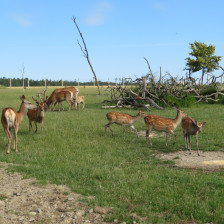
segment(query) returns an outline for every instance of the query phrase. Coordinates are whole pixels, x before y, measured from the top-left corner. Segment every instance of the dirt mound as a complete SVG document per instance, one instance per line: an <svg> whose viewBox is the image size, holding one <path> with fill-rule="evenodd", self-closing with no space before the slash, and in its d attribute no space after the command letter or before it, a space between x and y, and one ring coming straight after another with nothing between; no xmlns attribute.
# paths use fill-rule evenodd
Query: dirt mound
<svg viewBox="0 0 224 224"><path fill-rule="evenodd" d="M98 224L104 223L104 217L106 213L112 212L113 208L103 208L99 207L95 208L90 208L82 202L83 196L71 192L69 188L65 186L49 185L43 187L34 185L35 179L24 179L19 173L8 173L6 170L7 164L3 163L0 163L0 190L1 188L0 197L0 224L25 224L32 223L53 224L58 223L63 224L100 223Z"/></svg>
<svg viewBox="0 0 224 224"><path fill-rule="evenodd" d="M192 151L192 153L190 156L188 151L180 151L172 153L167 153L159 154L158 157L163 160L171 160L175 162L175 166L185 168L198 169L211 170L215 170L224 168L224 152L220 151L212 151L204 152L200 151L200 156L198 156L196 151Z"/></svg>

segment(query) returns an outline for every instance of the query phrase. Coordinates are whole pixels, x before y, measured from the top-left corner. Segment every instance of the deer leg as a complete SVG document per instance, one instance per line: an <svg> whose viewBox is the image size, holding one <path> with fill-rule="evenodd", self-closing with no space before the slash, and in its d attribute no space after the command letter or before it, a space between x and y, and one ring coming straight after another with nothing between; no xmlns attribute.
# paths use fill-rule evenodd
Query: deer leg
<svg viewBox="0 0 224 224"><path fill-rule="evenodd" d="M196 141L197 151L198 156L200 156L198 144L198 134L196 134L195 137Z"/></svg>
<svg viewBox="0 0 224 224"><path fill-rule="evenodd" d="M31 121L29 121L29 132L31 129Z"/></svg>
<svg viewBox="0 0 224 224"><path fill-rule="evenodd" d="M16 127L14 128L15 132L14 131L15 135L14 138L15 144L15 152L18 152L17 147L17 137L18 127Z"/></svg>
<svg viewBox="0 0 224 224"><path fill-rule="evenodd" d="M77 100L75 100L74 105L75 111L77 111L77 104L78 106Z"/></svg>
<svg viewBox="0 0 224 224"><path fill-rule="evenodd" d="M113 131L110 127L111 123L109 121L109 123L105 125L105 137L107 134L107 128L109 128L112 134L113 137L113 134L114 136Z"/></svg>
<svg viewBox="0 0 224 224"><path fill-rule="evenodd" d="M43 120L41 123L41 132L43 135L43 130L44 126L43 125Z"/></svg>
<svg viewBox="0 0 224 224"><path fill-rule="evenodd" d="M32 130L34 134L35 132L32 125L32 121L30 121L30 127Z"/></svg>
<svg viewBox="0 0 224 224"><path fill-rule="evenodd" d="M59 101L58 104L58 111L60 112L61 103Z"/></svg>
<svg viewBox="0 0 224 224"><path fill-rule="evenodd" d="M149 135L151 131L152 127L148 126L148 130L146 132L146 141L147 145L149 142L151 146L153 144L150 142Z"/></svg>
<svg viewBox="0 0 224 224"><path fill-rule="evenodd" d="M134 130L136 132L138 139L139 137L138 133L135 127L134 126L134 125L129 126L133 129L131 130Z"/></svg>
<svg viewBox="0 0 224 224"><path fill-rule="evenodd" d="M36 128L35 133L37 133L37 122L35 120L34 123Z"/></svg>
<svg viewBox="0 0 224 224"><path fill-rule="evenodd" d="M7 155L10 151L10 148L12 136L12 134L9 129L5 129L5 132L8 138L8 143L6 144L7 148L6 154L7 152Z"/></svg>
<svg viewBox="0 0 224 224"><path fill-rule="evenodd" d="M174 144L176 144L176 133L175 135L174 131L171 130L170 133L173 134L174 138Z"/></svg>
<svg viewBox="0 0 224 224"><path fill-rule="evenodd" d="M185 150L188 150L187 135L188 134L184 134L185 146Z"/></svg>
<svg viewBox="0 0 224 224"><path fill-rule="evenodd" d="M83 102L82 105L82 110L84 110L85 104L85 102Z"/></svg>
<svg viewBox="0 0 224 224"><path fill-rule="evenodd" d="M188 141L189 145L188 146L189 150L189 154L191 154L191 139L189 134L188 137Z"/></svg>

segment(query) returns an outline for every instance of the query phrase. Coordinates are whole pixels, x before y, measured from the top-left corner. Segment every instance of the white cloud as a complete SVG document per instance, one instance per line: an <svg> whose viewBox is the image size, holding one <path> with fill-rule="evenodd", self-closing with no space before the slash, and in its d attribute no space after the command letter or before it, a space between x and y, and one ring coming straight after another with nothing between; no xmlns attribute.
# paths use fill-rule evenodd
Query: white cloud
<svg viewBox="0 0 224 224"><path fill-rule="evenodd" d="M12 20L21 26L25 27L29 27L32 26L32 22L28 15L24 14L13 13L12 12L10 16Z"/></svg>
<svg viewBox="0 0 224 224"><path fill-rule="evenodd" d="M168 6L166 2L164 1L155 1L153 4L153 6L156 10L161 11L166 11Z"/></svg>
<svg viewBox="0 0 224 224"><path fill-rule="evenodd" d="M100 2L90 14L91 15L87 16L86 21L88 25L99 25L103 23L104 23L108 16L108 15L112 9L112 5L108 2L104 1L105 2Z"/></svg>

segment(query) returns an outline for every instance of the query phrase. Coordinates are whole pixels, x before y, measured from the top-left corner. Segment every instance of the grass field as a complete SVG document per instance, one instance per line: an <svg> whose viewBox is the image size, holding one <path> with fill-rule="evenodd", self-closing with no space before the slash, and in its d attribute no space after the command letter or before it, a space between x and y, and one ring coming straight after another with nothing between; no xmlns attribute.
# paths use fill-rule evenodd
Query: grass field
<svg viewBox="0 0 224 224"><path fill-rule="evenodd" d="M224 223L224 172L205 172L174 168L170 162L162 161L154 157L156 153L165 152L170 152L184 149L184 140L180 126L177 130L177 144L173 145L173 138L169 137L168 147L165 147L165 137L156 138L152 139L153 146L147 145L143 136L139 138L127 128L125 141L122 135L122 128L116 125L112 125L115 134L113 138L108 131L108 136L104 136L104 126L107 122L105 114L111 110L101 109L101 102L106 99L106 95L98 96L96 88L80 88L80 95L84 95L86 99L86 107L84 111L74 112L74 108L71 112L46 112L44 123L44 134L41 136L40 126L36 135L28 131L28 121L27 117L23 120L18 133L18 154L11 150L10 154L6 156L6 148L7 138L2 128L0 132L0 161L17 164L10 167L10 171L18 171L26 177L36 177L40 184L51 183L66 184L74 191L85 195L96 196L88 202L92 206L96 205L114 207L114 213L107 217L108 222L116 219L130 223L134 222L129 214L134 213L141 217L147 217L145 223L186 223L192 221L199 223ZM199 136L199 146L201 150L208 151L224 151L224 126L223 105L196 105L191 108L182 108L187 114L198 120L207 122ZM18 96L23 94L22 89L0 88L0 109L7 107L12 107L18 110L21 102ZM151 113L172 118L176 117L176 111L172 108L161 111L152 109L147 115ZM35 88L25 89L25 95L29 100L39 89ZM138 131L147 129L142 119L135 124ZM125 109L120 111L134 115L138 111ZM195 149L195 142L192 140L192 148ZM64 103L66 111L69 107ZM48 95L53 91L49 88Z"/></svg>

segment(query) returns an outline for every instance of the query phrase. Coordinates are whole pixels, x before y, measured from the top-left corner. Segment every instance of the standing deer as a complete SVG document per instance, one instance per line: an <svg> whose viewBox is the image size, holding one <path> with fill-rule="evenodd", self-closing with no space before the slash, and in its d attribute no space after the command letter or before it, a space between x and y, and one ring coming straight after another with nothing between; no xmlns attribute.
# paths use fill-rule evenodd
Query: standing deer
<svg viewBox="0 0 224 224"><path fill-rule="evenodd" d="M12 134L11 130L13 127L14 131L14 149L17 153L17 133L19 129L19 127L23 119L26 115L28 111L28 109L32 109L36 108L36 106L26 99L24 95L23 96L19 98L23 101L22 102L20 106L19 111L17 112L12 108L8 107L3 109L1 117L1 122L3 126L5 132L8 138L7 150L6 153L8 154L10 151L10 147L13 134Z"/></svg>
<svg viewBox="0 0 224 224"><path fill-rule="evenodd" d="M147 144L149 141L152 146L152 144L149 139L149 135L152 129L152 128L158 131L166 132L166 147L167 145L167 141L168 135L169 133L173 135L174 135L174 145L176 142L176 135L174 132L174 131L181 122L182 118L188 115L183 111L177 108L177 114L175 119L171 119L162 117L155 115L149 115L144 118L146 124L148 129L146 132L146 138Z"/></svg>
<svg viewBox="0 0 224 224"><path fill-rule="evenodd" d="M202 130L203 125L207 124L205 123L207 122L198 122L190 117L184 117L182 121L182 128L184 136L185 142L185 149L188 150L189 150L189 154L191 154L191 141L190 137L191 135L195 135L196 144L197 148L197 152L198 156L200 156L198 144L198 132L199 134Z"/></svg>
<svg viewBox="0 0 224 224"><path fill-rule="evenodd" d="M123 127L123 135L125 139L125 126L130 126L136 133L139 138L138 133L133 124L142 117L144 117L146 116L145 112L141 111L139 111L139 113L135 116L130 115L128 114L117 112L108 112L106 116L109 122L105 126L105 135L107 135L107 128L109 128L113 137L113 132L110 126L115 123L115 124L122 125Z"/></svg>
<svg viewBox="0 0 224 224"><path fill-rule="evenodd" d="M32 99L36 102L37 108L32 110L29 109L27 115L29 119L29 131L31 128L34 134L35 133L37 132L37 123L40 123L41 125L41 131L43 135L43 130L44 126L43 128L44 112L45 104L47 100L46 98L46 100L42 102L43 101L38 101L32 97ZM32 126L32 122L34 122L36 128L35 132L34 131Z"/></svg>

